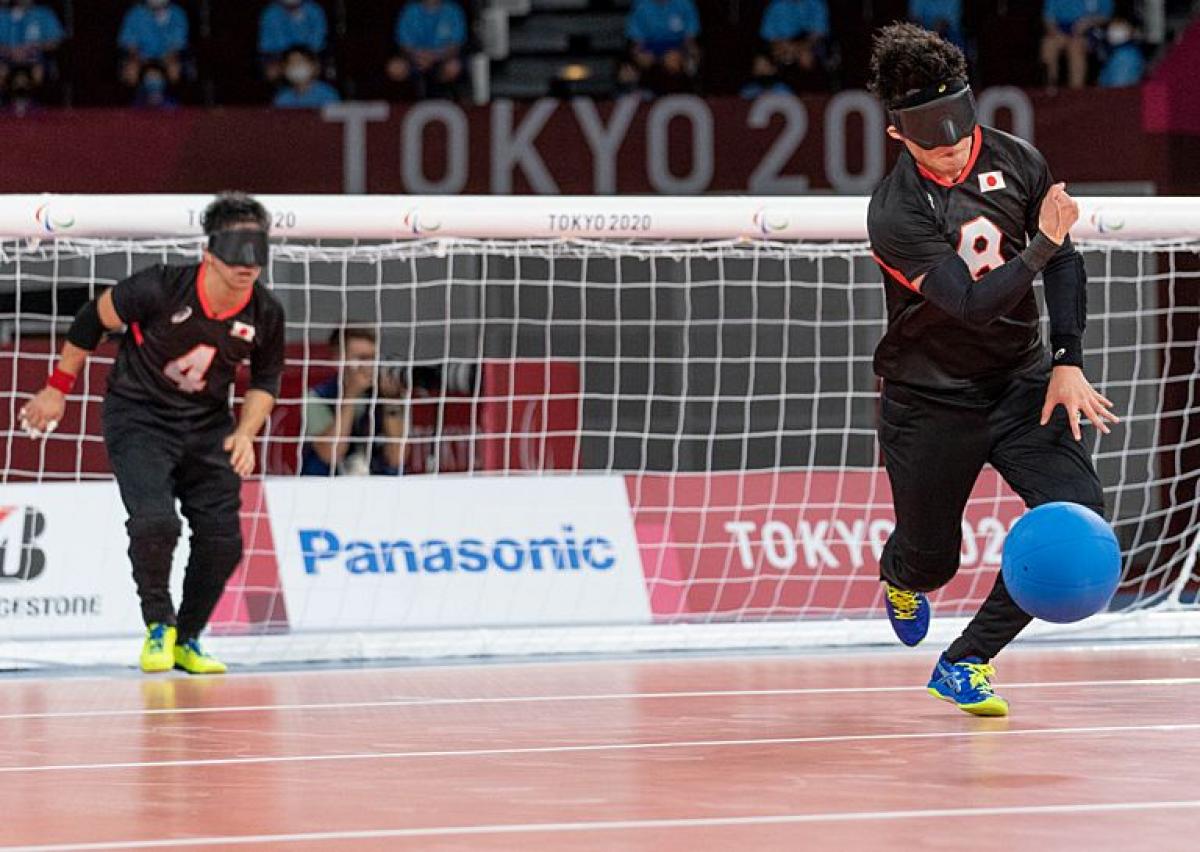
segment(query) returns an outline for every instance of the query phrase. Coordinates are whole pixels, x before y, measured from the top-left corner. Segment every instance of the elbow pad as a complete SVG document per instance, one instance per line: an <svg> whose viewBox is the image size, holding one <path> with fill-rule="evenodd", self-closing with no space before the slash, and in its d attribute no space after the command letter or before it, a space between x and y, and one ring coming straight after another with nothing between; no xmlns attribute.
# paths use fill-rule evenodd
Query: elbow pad
<svg viewBox="0 0 1200 852"><path fill-rule="evenodd" d="M106 332L100 318L96 301L92 299L79 310L67 334L67 340L74 345L86 351L93 351L99 344Z"/></svg>

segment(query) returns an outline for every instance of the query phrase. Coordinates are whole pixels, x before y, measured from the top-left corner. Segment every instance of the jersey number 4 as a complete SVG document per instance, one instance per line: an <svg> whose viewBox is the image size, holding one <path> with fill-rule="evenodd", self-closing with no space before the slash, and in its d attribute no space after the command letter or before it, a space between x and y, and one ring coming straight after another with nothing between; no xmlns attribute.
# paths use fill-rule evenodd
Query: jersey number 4
<svg viewBox="0 0 1200 852"><path fill-rule="evenodd" d="M1001 266L1005 263L1001 250L1003 235L997 226L985 216L979 216L962 225L960 229L960 238L957 250L971 272L973 279L977 281L989 272Z"/></svg>
<svg viewBox="0 0 1200 852"><path fill-rule="evenodd" d="M185 355L169 363L164 369L164 374L182 391L188 393L198 393L206 387L205 376L216 354L216 347L201 344L196 346Z"/></svg>

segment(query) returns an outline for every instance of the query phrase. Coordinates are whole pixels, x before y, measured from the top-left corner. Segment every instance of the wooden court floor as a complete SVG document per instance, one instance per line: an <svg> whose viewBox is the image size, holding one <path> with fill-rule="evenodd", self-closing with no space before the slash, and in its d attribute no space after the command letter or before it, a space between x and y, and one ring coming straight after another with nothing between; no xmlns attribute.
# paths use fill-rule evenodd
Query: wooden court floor
<svg viewBox="0 0 1200 852"><path fill-rule="evenodd" d="M0 850L158 849L539 850L1039 850L1196 850L1200 842L1200 646L1159 644L1121 647L1012 649L999 660L998 690L1013 703L1009 719L976 719L930 697L922 689L936 650L844 655L650 658L633 660L247 672L207 678L134 674L0 678Z"/></svg>

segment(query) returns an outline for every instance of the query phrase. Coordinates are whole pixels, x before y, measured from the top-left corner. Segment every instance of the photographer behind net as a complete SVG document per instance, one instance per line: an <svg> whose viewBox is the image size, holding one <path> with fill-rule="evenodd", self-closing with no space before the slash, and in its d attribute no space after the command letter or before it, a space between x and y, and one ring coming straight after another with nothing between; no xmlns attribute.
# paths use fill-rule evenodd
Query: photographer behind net
<svg viewBox="0 0 1200 852"><path fill-rule="evenodd" d="M301 475L399 475L403 473L405 447L409 432L409 407L410 385L404 365L388 361L380 366L376 333L370 328L348 326L334 330L329 339L338 363L338 373L310 387L305 406L304 444Z"/></svg>

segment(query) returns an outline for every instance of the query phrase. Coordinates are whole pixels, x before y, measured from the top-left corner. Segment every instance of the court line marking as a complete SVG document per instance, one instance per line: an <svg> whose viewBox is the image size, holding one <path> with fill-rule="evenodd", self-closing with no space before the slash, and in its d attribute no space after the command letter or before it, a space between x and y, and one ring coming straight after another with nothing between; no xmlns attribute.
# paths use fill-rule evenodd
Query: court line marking
<svg viewBox="0 0 1200 852"><path fill-rule="evenodd" d="M1200 809L1200 800L1165 800L1167 801L1096 803L994 807L766 815L753 816L534 823L337 831L280 834L240 835L14 846L1 846L2 852L87 852L91 850L165 848L207 845L237 845L393 838L414 838L572 832L699 828L863 821L962 818L997 816L1030 816L1163 810Z"/></svg>
<svg viewBox="0 0 1200 852"><path fill-rule="evenodd" d="M76 711L0 714L0 722L14 720L101 718L132 716L183 715L258 712L300 711L461 705L673 699L726 697L755 697L879 693L924 692L924 688L910 684L898 686L783 688L755 690L717 690L506 696L406 698L379 699L370 701L216 706L171 708L134 708ZM1200 678L1179 678L1001 683L1001 690L1086 687L1161 686L1187 686L1200 684ZM144 683L174 683L174 680L148 680Z"/></svg>
<svg viewBox="0 0 1200 852"><path fill-rule="evenodd" d="M1171 724L980 730L840 735L621 743L617 742L477 749L450 749L365 753L346 753L181 759L158 761L0 766L0 774L63 772L95 770L167 768L367 760L394 760L427 758L492 757L521 755L696 748L724 748L729 747L933 739L973 738L994 736L1049 735L1083 735L1144 732L1169 733L1200 730L1200 723L1175 723Z"/></svg>
<svg viewBox="0 0 1200 852"><path fill-rule="evenodd" d="M465 662L469 658L459 657L451 662L439 662L418 658L414 662L382 663L373 660L363 664L338 665L338 661L320 661L314 666L306 666L304 661L285 662L281 667L258 671L236 668L224 676L229 679L295 677L301 678L337 675L372 675L402 672L434 672L491 670L507 668L551 668L581 666L659 666L668 667L705 665L747 660L771 664L825 660L849 657L859 660L871 658L898 658L906 650L886 642L862 646L829 646L778 648L683 649L678 657L674 651L628 651L556 658L553 653L535 655L527 659L515 659L513 655L502 655L497 659L479 663ZM1106 656L1115 652L1136 657L1170 651L1196 652L1196 643L1188 638L1088 640L1079 643L1036 639L1020 641L1006 649L1006 656L1036 657L1059 653L1080 656ZM56 683L86 681L120 682L139 675L135 667L123 667L115 674L77 675L78 667L64 667L62 673L43 677L31 676L32 668L13 670L14 680L24 683ZM25 662L22 657L0 657L0 664L6 661ZM0 669L0 681L9 672Z"/></svg>

